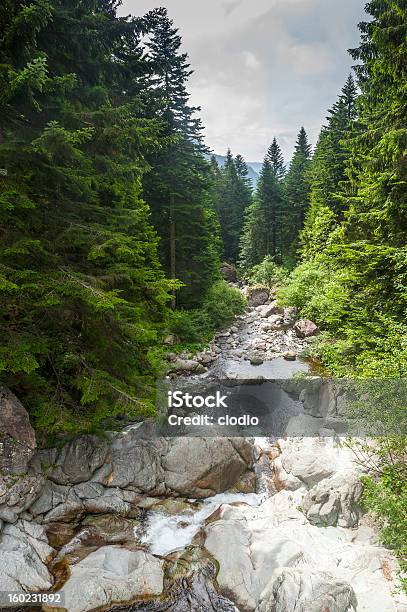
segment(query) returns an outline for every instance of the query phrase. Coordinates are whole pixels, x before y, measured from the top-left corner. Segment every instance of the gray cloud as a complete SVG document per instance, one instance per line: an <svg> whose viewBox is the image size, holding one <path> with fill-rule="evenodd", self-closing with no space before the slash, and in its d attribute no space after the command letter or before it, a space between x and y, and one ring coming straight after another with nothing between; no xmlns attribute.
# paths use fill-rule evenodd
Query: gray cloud
<svg viewBox="0 0 407 612"><path fill-rule="evenodd" d="M229 16L242 2L244 0L231 0L223 3L224 10L225 16Z"/></svg>
<svg viewBox="0 0 407 612"><path fill-rule="evenodd" d="M279 138L286 160L290 158L299 128L304 124L314 145L328 108L332 105L350 70L352 61L347 52L348 47L357 46L359 38L357 23L364 18L364 0L290 0L233 0L226 2L207 0L203 3L184 0L162 0L183 37L184 48L189 54L192 67L195 71L189 85L192 103L201 105L207 143L218 153L224 153L229 145L235 153L241 152L249 161L261 160L273 136ZM123 13L140 14L158 5L152 0L123 0Z"/></svg>

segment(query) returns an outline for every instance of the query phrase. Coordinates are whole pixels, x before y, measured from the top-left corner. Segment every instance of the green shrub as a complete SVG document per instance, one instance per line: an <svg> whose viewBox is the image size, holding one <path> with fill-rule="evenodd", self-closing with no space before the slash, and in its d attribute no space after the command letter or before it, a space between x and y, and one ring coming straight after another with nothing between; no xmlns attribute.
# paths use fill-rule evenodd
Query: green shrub
<svg viewBox="0 0 407 612"><path fill-rule="evenodd" d="M226 281L222 280L215 283L208 292L203 304L203 310L208 320L209 324L211 330L215 330L226 326L232 322L235 316L243 312L246 305L246 300L238 289L231 287Z"/></svg>
<svg viewBox="0 0 407 612"><path fill-rule="evenodd" d="M288 276L288 272L286 268L279 266L275 263L270 255L267 255L260 264L255 266L247 273L246 278L251 284L265 285L270 288L281 283L286 280Z"/></svg>
<svg viewBox="0 0 407 612"><path fill-rule="evenodd" d="M218 281L210 288L205 297L201 308L192 310L180 310L170 313L168 323L168 330L178 336L182 343L197 343L209 341L215 331L226 326L231 323L236 315L242 313L246 307L246 302L239 290L232 287L224 280Z"/></svg>

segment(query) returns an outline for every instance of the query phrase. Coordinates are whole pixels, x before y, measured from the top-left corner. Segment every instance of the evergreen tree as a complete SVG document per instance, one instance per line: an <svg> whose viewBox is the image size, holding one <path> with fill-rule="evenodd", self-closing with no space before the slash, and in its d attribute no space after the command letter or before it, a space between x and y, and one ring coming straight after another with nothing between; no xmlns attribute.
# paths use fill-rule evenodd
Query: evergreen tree
<svg viewBox="0 0 407 612"><path fill-rule="evenodd" d="M114 2L43 1L8 2L2 6L0 122L0 165L7 173L0 178L0 216L2 231L0 250L0 321L1 329L0 366L2 382L11 387L25 403L41 428L51 431L94 427L119 413L138 414L152 409L150 384L153 372L146 354L156 339L170 285L164 279L157 257L157 238L150 223L148 209L141 196L141 178L146 166L144 157L151 148L159 147L159 122L141 118L142 101L129 93L129 73L135 82L143 70L138 43L143 25L137 20L117 19Z"/></svg>
<svg viewBox="0 0 407 612"><path fill-rule="evenodd" d="M218 273L220 253L212 246L219 243L213 233L217 227L210 204L211 174L210 166L203 156L204 148L201 142L201 121L194 115L198 109L190 106L186 85L191 73L186 54L180 52L181 39L164 9L156 9L148 14L146 18L152 29L146 44L148 49L148 60L152 75L150 84L156 98L156 103L150 107L150 112L161 117L163 124L163 137L171 144L162 151L148 157L150 169L143 182L145 198L151 206L153 222L160 236L160 248L162 261L171 278L181 280L184 286L178 294L177 301L179 305L192 306L199 304Z"/></svg>
<svg viewBox="0 0 407 612"><path fill-rule="evenodd" d="M277 142L276 138L273 138L272 143L269 148L266 156L272 167L275 177L279 181L281 181L283 177L285 172L284 161L281 149Z"/></svg>
<svg viewBox="0 0 407 612"><path fill-rule="evenodd" d="M283 223L283 257L291 261L295 260L297 254L299 233L303 227L306 214L309 205L310 185L309 171L310 167L311 147L309 143L305 129L302 127L298 135L295 148L295 151L284 180L284 200Z"/></svg>
<svg viewBox="0 0 407 612"><path fill-rule="evenodd" d="M245 211L251 200L251 190L247 167L242 156L239 155L234 159L230 150L228 150L224 166L221 170L221 179L219 184L218 203L218 210L223 246L223 255L225 260L231 262L236 262L238 254L239 241L243 226Z"/></svg>
<svg viewBox="0 0 407 612"><path fill-rule="evenodd" d="M350 155L348 144L355 130L357 91L352 75L349 75L340 95L332 108L328 111L327 124L322 128L312 161L310 177L311 184L310 205L301 239L304 246L304 252L309 254L318 252L328 244L328 237L333 228L343 219L343 214L346 207L346 199L343 195L345 190L346 170Z"/></svg>
<svg viewBox="0 0 407 612"><path fill-rule="evenodd" d="M248 209L240 244L240 266L246 271L263 260L267 256L271 256L276 263L281 262L281 225L282 205L283 201L281 180L284 173L284 163L280 147L274 139L264 159L253 203Z"/></svg>

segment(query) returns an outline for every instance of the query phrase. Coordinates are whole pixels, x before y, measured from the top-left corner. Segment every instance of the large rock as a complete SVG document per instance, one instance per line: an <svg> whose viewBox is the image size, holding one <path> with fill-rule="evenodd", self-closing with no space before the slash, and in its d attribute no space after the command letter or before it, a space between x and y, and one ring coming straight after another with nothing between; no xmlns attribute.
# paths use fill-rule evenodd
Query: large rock
<svg viewBox="0 0 407 612"><path fill-rule="evenodd" d="M40 526L20 519L15 525L5 525L0 535L0 591L12 592L49 590L54 583L46 565L51 558L54 551L48 544L44 529Z"/></svg>
<svg viewBox="0 0 407 612"><path fill-rule="evenodd" d="M22 404L12 392L0 386L0 520L10 523L17 521L18 517L39 495L43 486L45 479L41 473L35 475L29 471L28 466L36 445L35 434L30 424L28 415Z"/></svg>
<svg viewBox="0 0 407 612"><path fill-rule="evenodd" d="M248 302L249 306L254 307L260 306L266 304L269 298L269 290L267 287L259 286L249 287L248 292Z"/></svg>
<svg viewBox="0 0 407 612"><path fill-rule="evenodd" d="M234 485L242 474L253 464L253 446L243 439L209 438L174 438L171 442L169 450L163 458L162 465L165 473L164 477L166 488L185 496L204 498L226 490Z"/></svg>
<svg viewBox="0 0 407 612"><path fill-rule="evenodd" d="M225 262L221 264L220 271L224 279L228 282L232 283L236 283L237 281L237 274L235 266L229 263Z"/></svg>
<svg viewBox="0 0 407 612"><path fill-rule="evenodd" d="M305 497L303 502L302 507L310 523L323 526L334 525L338 525L342 527L355 527L358 523L361 513L359 503L362 493L362 485L360 479L360 475L355 471L349 471L340 472L320 482L309 491Z"/></svg>
<svg viewBox="0 0 407 612"><path fill-rule="evenodd" d="M65 444L59 451L52 449L39 450L32 459L31 465L37 472L46 471L47 478L60 485L70 485L88 481L99 468L104 465L108 457L109 451L109 444L106 440L94 435L83 435L75 438Z"/></svg>
<svg viewBox="0 0 407 612"><path fill-rule="evenodd" d="M28 461L31 457L36 444L35 435L34 431L30 424L28 415L22 404L12 392L4 387L0 387L0 472L13 473L20 473L26 471Z"/></svg>
<svg viewBox="0 0 407 612"><path fill-rule="evenodd" d="M44 522L69 521L85 512L119 512L127 516L136 494L186 496L204 498L226 490L234 485L243 473L253 466L253 444L244 439L224 438L165 438L158 436L154 424L147 422L130 426L120 432L111 434L109 444L90 436L71 441L59 454L54 450L38 453L34 462L38 470L45 462L51 465L47 485L41 496L30 508L30 512ZM84 448L84 461L79 459L78 450ZM68 482L68 476L73 479Z"/></svg>
<svg viewBox="0 0 407 612"><path fill-rule="evenodd" d="M278 315L282 319L281 315L283 314L284 310L284 309L277 306L277 301L276 303L275 301L270 304L266 304L262 306L259 307L259 313L260 317L264 318L268 318L272 315Z"/></svg>
<svg viewBox="0 0 407 612"><path fill-rule="evenodd" d="M10 475L0 476L0 519L9 523L14 523L22 512L31 506L31 505L41 494L46 478L42 475L23 474L21 475Z"/></svg>
<svg viewBox="0 0 407 612"><path fill-rule="evenodd" d="M141 550L132 551L116 546L105 546L90 554L77 564L71 567L71 575L60 591L65 605L61 609L61 604L49 605L43 610L51 610L56 608L73 612L83 612L137 599L144 600L161 594L163 590L163 561Z"/></svg>
<svg viewBox="0 0 407 612"><path fill-rule="evenodd" d="M307 319L301 319L294 324L294 330L299 338L305 338L314 336L319 333L319 329L316 324L311 321Z"/></svg>
<svg viewBox="0 0 407 612"><path fill-rule="evenodd" d="M350 584L345 581L335 579L330 573L304 568L299 569L291 568L283 568L273 583L272 591L274 602L274 612L320 612L324 610L331 612L356 612L357 606L357 598Z"/></svg>
<svg viewBox="0 0 407 612"><path fill-rule="evenodd" d="M298 479L308 487L312 487L320 481L332 475L336 471L337 463L335 453L331 446L327 446L327 441L323 438L304 438L303 440L299 439L292 439L282 444L282 449L281 462L285 471Z"/></svg>
<svg viewBox="0 0 407 612"><path fill-rule="evenodd" d="M396 608L392 594L394 584L385 577L382 567L391 567L391 553L376 545L356 541L356 529L350 532L338 527L321 528L310 524L300 509L304 488L294 492L282 491L267 500L258 507L223 505L218 513L219 520L210 522L204 529L206 550L220 563L217 581L221 594L233 601L241 612L302 611L326 610L322 605L325 601L329 610L351 611L357 599L359 612L395 612ZM310 607L309 596L320 604L319 608ZM291 607L298 598L296 607Z"/></svg>

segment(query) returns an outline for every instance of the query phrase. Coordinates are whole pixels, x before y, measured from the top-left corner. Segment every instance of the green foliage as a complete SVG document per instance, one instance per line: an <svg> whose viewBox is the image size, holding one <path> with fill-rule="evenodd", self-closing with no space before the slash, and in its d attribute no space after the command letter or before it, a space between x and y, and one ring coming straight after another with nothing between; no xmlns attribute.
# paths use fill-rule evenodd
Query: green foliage
<svg viewBox="0 0 407 612"><path fill-rule="evenodd" d="M149 12L145 19L151 24L151 30L146 40L147 55L146 59L151 75L148 84L152 87L147 112L153 117L160 117L162 124L162 136L168 144L164 149L158 147L150 154L146 156L149 166L148 172L143 176L144 197L151 207L153 223L160 237L159 249L161 261L169 277L179 279L182 283L175 300L178 306L187 308L199 305L204 294L219 277L220 252L222 248L219 233L219 224L211 197L213 185L210 165L204 157L205 149L202 143L202 124L195 114L198 109L189 105L189 95L186 88L188 79L191 73L186 54L181 52L181 38L163 7Z"/></svg>
<svg viewBox="0 0 407 612"><path fill-rule="evenodd" d="M231 323L236 315L240 314L245 310L246 302L240 291L231 286L225 281L221 280L214 284L207 293L205 297L201 308L187 311L178 310L169 314L168 329L179 337L183 343L195 343L208 342L212 337L214 333L217 329L225 327Z"/></svg>
<svg viewBox="0 0 407 612"><path fill-rule="evenodd" d="M287 280L288 272L286 268L276 265L270 255L267 255L261 263L253 267L249 272L246 277L250 284L257 285L264 285L270 288L279 285Z"/></svg>
<svg viewBox="0 0 407 612"><path fill-rule="evenodd" d="M362 501L365 509L374 512L381 528L381 541L387 547L394 550L398 556L402 572L401 581L403 588L407 593L407 580L405 576L407 568L407 489L405 485L407 478L405 464L406 460L404 457L404 462L391 466L387 466L379 478L368 476L363 477L364 491Z"/></svg>
<svg viewBox="0 0 407 612"><path fill-rule="evenodd" d="M264 159L257 187L254 196L253 202L247 209L240 244L240 253L239 266L247 274L252 267L259 264L265 257L270 256L277 262L282 262L282 243L283 203L282 180L284 173L283 159L280 148L275 138Z"/></svg>
<svg viewBox="0 0 407 612"><path fill-rule="evenodd" d="M284 179L284 207L282 233L282 240L283 250L282 255L293 259L297 259L297 252L299 245L299 236L300 232L303 228L305 219L309 205L310 191L310 179L311 149L305 129L302 127L298 135L296 144L294 154Z"/></svg>
<svg viewBox="0 0 407 612"><path fill-rule="evenodd" d="M245 162L242 156L238 155L234 159L230 150L228 150L225 163L222 168L218 168L215 160L214 172L215 188L213 195L215 206L219 219L223 244L223 259L230 262L236 262L238 256L239 240L243 226L245 212L251 201L252 197L252 191L250 179L248 177L248 170Z"/></svg>
<svg viewBox="0 0 407 612"><path fill-rule="evenodd" d="M142 198L141 179L146 167L145 156L160 145L161 123L155 118L143 117L141 101L129 85L129 78L138 79L143 71L138 40L145 25L133 20L118 20L112 3L83 3L78 1L69 3L39 2L6 4L3 9L6 20L0 47L3 60L0 77L2 81L0 166L7 169L7 176L0 178L0 219L3 230L0 251L0 374L2 382L12 388L28 408L37 427L49 432L97 429L125 413L131 416L151 414L155 370L149 362L149 348L159 340L170 290L176 286L165 279L157 257L157 239L149 219L149 210ZM115 60L119 46L125 47L124 61L133 66L127 74ZM99 95L95 95L95 82L99 84Z"/></svg>

